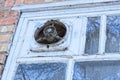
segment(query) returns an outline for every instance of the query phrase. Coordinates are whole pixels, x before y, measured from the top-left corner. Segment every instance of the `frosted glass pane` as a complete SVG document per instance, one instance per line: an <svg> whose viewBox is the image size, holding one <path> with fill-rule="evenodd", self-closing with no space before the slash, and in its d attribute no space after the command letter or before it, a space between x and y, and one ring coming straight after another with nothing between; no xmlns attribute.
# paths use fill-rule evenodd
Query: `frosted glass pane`
<svg viewBox="0 0 120 80"><path fill-rule="evenodd" d="M47 63L43 64L23 64L19 65L16 73L15 76L14 80L65 80L66 65L67 64L59 63Z"/></svg>
<svg viewBox="0 0 120 80"><path fill-rule="evenodd" d="M88 62L86 63L76 63L74 69L74 71L73 80L120 80L120 62Z"/></svg>
<svg viewBox="0 0 120 80"><path fill-rule="evenodd" d="M99 35L100 23L100 17L90 17L89 16L87 25L86 38L85 51L86 54L94 54L98 52L99 39Z"/></svg>
<svg viewBox="0 0 120 80"><path fill-rule="evenodd" d="M120 16L108 16L107 19L107 29L106 36L107 34L106 47L105 52L109 53L116 52L120 52Z"/></svg>

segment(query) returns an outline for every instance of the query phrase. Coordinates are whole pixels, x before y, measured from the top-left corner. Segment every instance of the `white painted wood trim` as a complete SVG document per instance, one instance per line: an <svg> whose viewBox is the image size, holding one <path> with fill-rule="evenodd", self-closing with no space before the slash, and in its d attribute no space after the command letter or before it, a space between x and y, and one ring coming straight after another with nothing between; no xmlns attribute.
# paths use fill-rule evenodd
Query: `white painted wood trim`
<svg viewBox="0 0 120 80"><path fill-rule="evenodd" d="M92 9L87 8L75 9L70 9L69 11L69 8L66 12L66 10L54 11L37 12L29 13L22 13L24 14L20 16L26 18L27 18L31 20L35 19L33 20L37 19L35 20L42 19L56 18L60 17L58 18L66 17L64 18L79 16L93 17L94 16L109 15L114 15L112 14L117 15L119 15L120 13L120 5L118 5L113 7L109 6L104 7L98 8L100 7L96 8L90 8ZM46 14L49 13L51 14Z"/></svg>
<svg viewBox="0 0 120 80"><path fill-rule="evenodd" d="M106 38L106 15L102 15L101 18L101 23L100 30L99 43L98 54L103 54L105 52L105 48Z"/></svg>
<svg viewBox="0 0 120 80"><path fill-rule="evenodd" d="M17 67L18 63L17 65L16 61L18 57L18 55L21 49L21 46L23 42L24 41L22 37L24 34L25 33L21 34L20 35L21 31L25 32L26 27L20 27L24 25L23 24L27 23L28 20L24 18L20 18L20 20L18 24L19 24L14 37L13 44L11 47L11 48L7 62L4 70L3 75L1 80L13 80L14 78L15 71Z"/></svg>
<svg viewBox="0 0 120 80"><path fill-rule="evenodd" d="M18 57L26 57L27 58L32 57L43 56L47 56L45 57L50 56L52 57L53 56L69 55L78 55L78 52L79 48L78 50L79 44L75 45L77 44L74 44L74 42L78 42L79 41L79 37L80 31L79 34L76 35L77 32L75 31L79 31L77 23L79 23L79 19L77 17L73 18L73 19L71 23L74 21L75 21L75 24L73 25L77 25L73 28L75 29L74 32L75 30L74 34L76 37L75 36L76 39L71 40L71 36L69 39L68 37L69 41L67 39L66 43L67 41L72 43L67 46L67 44L63 45L58 48L62 48L62 46L63 46L64 49L65 46L69 47L68 50L63 51L65 50L58 51L60 50L56 51L58 50L53 51L55 50L51 51L48 51L46 48L46 52L42 51L44 52L37 51L39 52L30 51L30 47L28 46L30 46L29 42L31 41L29 40L33 40L27 36L30 36L30 32L33 32L33 29L35 25L35 23L37 20L31 20L28 18L24 18L28 20L27 21L23 26L27 26L31 26L31 28L27 29L28 27L25 28L25 27L24 28L24 30L22 30L23 32L24 33L20 34L22 39L25 39L22 46L20 50L22 50L20 52L22 51L22 55L21 53L18 54ZM73 29L70 29L70 32L69 30L68 33L70 36L73 31L71 31ZM67 21L67 18L63 17L62 18L62 19L66 19ZM68 18L68 20L70 19L72 18ZM38 20L39 21L42 21L40 20L42 19ZM70 27L68 28L71 28L71 25ZM59 19L61 19L60 17ZM27 35L24 35L25 34ZM74 45L71 45L72 44ZM77 47L74 47L75 46ZM38 49L39 51L39 48ZM30 54L27 54L28 53Z"/></svg>
<svg viewBox="0 0 120 80"><path fill-rule="evenodd" d="M107 54L102 54L98 55L100 54L96 55L87 55L73 56L63 57L65 56L53 57L38 57L24 58L18 58L16 62L20 64L24 64L37 63L48 63L49 62L50 63L55 62L70 63L71 64L75 62L73 61L78 62L93 61L105 61L103 60L107 61L105 60L110 61L114 60L112 61L116 60L114 61L120 60L120 54L118 53L110 53L112 54L109 53Z"/></svg>
<svg viewBox="0 0 120 80"><path fill-rule="evenodd" d="M66 63L67 64L69 60L68 58L58 57L31 57L29 58L18 58L16 62L20 64L25 64L38 63L52 63L57 62Z"/></svg>
<svg viewBox="0 0 120 80"><path fill-rule="evenodd" d="M32 10L30 11L39 10L39 8L45 9L45 11L41 12L31 12L23 13L23 15L22 15L14 38L12 47L10 51L10 54L8 58L7 62L2 78L2 80L13 80L14 75L17 67L19 63L20 64L23 63L27 64L31 63L48 62L61 62L68 63L67 74L66 80L72 80L73 70L74 60L78 62L93 61L103 61L110 60L108 61L115 60L120 60L120 54L110 53L112 54L103 54L105 46L105 44L101 44L101 43L105 43L105 41L102 41L102 38L106 39L105 38L105 31L106 19L106 15L120 14L120 5L108 6L95 7L89 8L70 9L60 10L55 10L51 11L53 9L58 9L63 6L64 9L66 7L64 6L69 6L78 4L93 3L101 2L114 1L119 1L117 0L91 0L93 1L88 0L84 1L84 0L79 1L81 2L77 1L70 1L54 3L44 4L36 5L32 6L34 5L25 6L27 5L22 6L18 6L12 8L15 10L26 11ZM41 58L43 57L35 57L31 56L23 58L18 58L19 53L21 49L21 45L23 42L23 38L22 38L24 34L27 27L23 27L27 25L27 22L34 20L44 19L61 18L65 18L68 17L81 17L82 19L82 27L81 29L83 30L81 34L81 38L83 38L79 40L81 40L80 52L79 50L80 55L79 56L71 56L71 53L70 56L71 59L65 57L67 55L64 55L64 59L63 56L55 57L50 57L52 56ZM86 37L86 33L87 17L97 16L101 16L102 14L102 19L104 20L100 22L102 23L101 26L102 26L100 30L100 36L101 36L99 46L99 53L102 55L92 55L84 56L80 54L83 54L84 53ZM47 11L48 9L46 8L50 7L50 11ZM21 35L20 32L23 31L23 32ZM23 23L26 23L24 26ZM67 10L67 12L65 11ZM68 53L70 53L69 51ZM57 8L54 8L55 7ZM51 14L48 14L49 13Z"/></svg>
<svg viewBox="0 0 120 80"><path fill-rule="evenodd" d="M24 40L22 37L24 34L20 34L22 30L23 31L24 31L26 27L22 27L20 26L25 26L23 24L27 22L27 19L25 19L19 23L21 25L17 27L20 27L20 32L19 34L15 33L18 34L14 36L17 37L18 40L17 41L16 48L15 46L15 50L12 54L14 55L11 57L10 65L9 66L9 70L7 76L5 80L13 80L14 79L14 75L16 71L18 64L16 61L18 57L18 55L21 49L22 45L22 44ZM20 23L23 22L22 24ZM18 30L19 30L19 29L18 28ZM10 54L11 54L11 53L10 52ZM11 66L11 64L12 64L12 65ZM7 66L7 65L6 64L6 66ZM9 74L10 74L10 75L9 76Z"/></svg>
<svg viewBox="0 0 120 80"><path fill-rule="evenodd" d="M120 1L118 0L75 0L71 1L65 1L61 2L47 3L42 4L28 5L23 5L15 6L11 9L14 10L19 10L24 12L25 10L25 12L28 11L36 11L42 9L40 10L45 10L52 9L50 10L54 9L58 9L61 8L70 7L74 5L78 5L79 3L79 5L84 4L88 4L93 3L91 4L96 3L102 3L107 2Z"/></svg>
<svg viewBox="0 0 120 80"><path fill-rule="evenodd" d="M20 48L19 44L21 43L21 40L17 40L19 39L19 34L21 31L21 26L23 25L24 19L25 18L20 18L19 25L17 28L17 31L16 31L14 39L10 50L9 56L7 60L6 65L4 69L3 74L1 80L14 80L12 78L14 73L16 72L12 72L16 69L15 65L16 67L16 63L17 53L16 52L17 48ZM16 54L15 55L15 53L16 53ZM12 64L12 65L11 66L11 64Z"/></svg>
<svg viewBox="0 0 120 80"><path fill-rule="evenodd" d="M85 54L84 53L86 40L86 35L87 23L87 17L82 17L82 26L81 30L82 28L81 33L80 42L80 46L79 55Z"/></svg>
<svg viewBox="0 0 120 80"><path fill-rule="evenodd" d="M75 56L72 58L76 61L74 62L80 62L93 61L116 61L120 60L120 54L118 53L110 53L112 54L108 54L96 55L89 55L79 56Z"/></svg>
<svg viewBox="0 0 120 80"><path fill-rule="evenodd" d="M72 59L70 59L67 66L66 76L66 80L73 80L74 67L74 60Z"/></svg>

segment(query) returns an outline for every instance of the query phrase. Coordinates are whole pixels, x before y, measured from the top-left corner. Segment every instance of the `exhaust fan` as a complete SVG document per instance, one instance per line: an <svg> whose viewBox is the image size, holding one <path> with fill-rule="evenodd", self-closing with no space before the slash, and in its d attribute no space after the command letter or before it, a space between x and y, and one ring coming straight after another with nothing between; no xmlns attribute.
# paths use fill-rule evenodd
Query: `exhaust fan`
<svg viewBox="0 0 120 80"><path fill-rule="evenodd" d="M35 39L37 43L44 45L47 45L49 48L49 45L51 45L55 44L59 42L65 37L66 33L66 26L61 22L57 20L49 20L51 21L47 21L42 27L36 29L34 36Z"/></svg>
<svg viewBox="0 0 120 80"><path fill-rule="evenodd" d="M32 41L35 41L31 43L31 49L29 49L33 52L44 52L48 51L51 52L55 51L53 52L59 51L63 51L67 50L68 46L70 41L67 40L70 40L70 25L69 27L65 21L56 20L50 19L52 20L49 20L45 22L34 30L34 34L33 36L34 40Z"/></svg>

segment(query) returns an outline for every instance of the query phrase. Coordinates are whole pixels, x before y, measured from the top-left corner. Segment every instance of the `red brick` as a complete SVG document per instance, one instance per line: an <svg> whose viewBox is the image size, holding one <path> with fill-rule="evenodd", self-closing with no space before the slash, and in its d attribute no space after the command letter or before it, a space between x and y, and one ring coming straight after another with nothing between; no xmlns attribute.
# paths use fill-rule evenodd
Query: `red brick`
<svg viewBox="0 0 120 80"><path fill-rule="evenodd" d="M7 17L14 16L18 16L18 13L20 12L16 11L1 11L0 13L0 17Z"/></svg>
<svg viewBox="0 0 120 80"><path fill-rule="evenodd" d="M35 3L43 3L45 1L43 0L35 0Z"/></svg>
<svg viewBox="0 0 120 80"><path fill-rule="evenodd" d="M12 7L14 4L14 0L6 0L5 5L5 7Z"/></svg>
<svg viewBox="0 0 120 80"><path fill-rule="evenodd" d="M45 2L54 2L63 1L65 0L45 0Z"/></svg>
<svg viewBox="0 0 120 80"><path fill-rule="evenodd" d="M66 1L64 0L55 0L58 1Z"/></svg>
<svg viewBox="0 0 120 80"><path fill-rule="evenodd" d="M18 16L18 11L8 11L4 12L4 17L14 16Z"/></svg>
<svg viewBox="0 0 120 80"><path fill-rule="evenodd" d="M0 37L0 42L9 42L11 37L11 34L6 34L8 35L4 34L1 34Z"/></svg>
<svg viewBox="0 0 120 80"><path fill-rule="evenodd" d="M2 7L2 3L0 3L0 9Z"/></svg>
<svg viewBox="0 0 120 80"><path fill-rule="evenodd" d="M0 43L0 52L7 52L8 48L8 44L4 43Z"/></svg>
<svg viewBox="0 0 120 80"><path fill-rule="evenodd" d="M0 25L9 24L13 24L18 20L14 17L11 17L7 18L2 18L0 21Z"/></svg>
<svg viewBox="0 0 120 80"><path fill-rule="evenodd" d="M14 25L10 25L6 26L0 26L0 32L4 33L9 32L13 32L14 28Z"/></svg>
<svg viewBox="0 0 120 80"><path fill-rule="evenodd" d="M7 27L7 32L13 32L15 28L15 26L14 25L10 25L8 26Z"/></svg>
<svg viewBox="0 0 120 80"><path fill-rule="evenodd" d="M34 1L32 0L24 0L24 3L26 4L30 4Z"/></svg>
<svg viewBox="0 0 120 80"><path fill-rule="evenodd" d="M6 55L5 57L5 54L0 54L0 63L4 63L5 59Z"/></svg>
<svg viewBox="0 0 120 80"><path fill-rule="evenodd" d="M23 0L16 0L15 4L18 5L23 4Z"/></svg>
<svg viewBox="0 0 120 80"><path fill-rule="evenodd" d="M55 0L45 0L45 2L53 2Z"/></svg>
<svg viewBox="0 0 120 80"><path fill-rule="evenodd" d="M0 4L2 1L3 0L0 0Z"/></svg>
<svg viewBox="0 0 120 80"><path fill-rule="evenodd" d="M2 1L4 0L0 0L0 3L4 2Z"/></svg>
<svg viewBox="0 0 120 80"><path fill-rule="evenodd" d="M4 17L4 12L0 11L0 17Z"/></svg>

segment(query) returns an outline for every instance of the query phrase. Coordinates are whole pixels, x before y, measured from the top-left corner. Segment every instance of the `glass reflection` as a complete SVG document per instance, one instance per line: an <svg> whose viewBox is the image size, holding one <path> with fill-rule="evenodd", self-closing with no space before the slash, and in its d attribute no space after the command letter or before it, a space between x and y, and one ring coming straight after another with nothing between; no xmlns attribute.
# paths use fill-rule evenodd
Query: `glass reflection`
<svg viewBox="0 0 120 80"><path fill-rule="evenodd" d="M59 63L46 63L44 64L23 64L19 65L15 76L14 80L65 80L66 65L67 64Z"/></svg>
<svg viewBox="0 0 120 80"><path fill-rule="evenodd" d="M86 54L94 54L98 52L99 39L99 35L100 23L100 17L90 17L89 16L87 25L86 38L85 51Z"/></svg>
<svg viewBox="0 0 120 80"><path fill-rule="evenodd" d="M107 31L106 36L107 34L106 47L105 52L109 53L116 52L120 52L120 16L108 16L107 19Z"/></svg>
<svg viewBox="0 0 120 80"><path fill-rule="evenodd" d="M89 62L85 63L75 63L74 70L73 80L120 80L120 62Z"/></svg>

